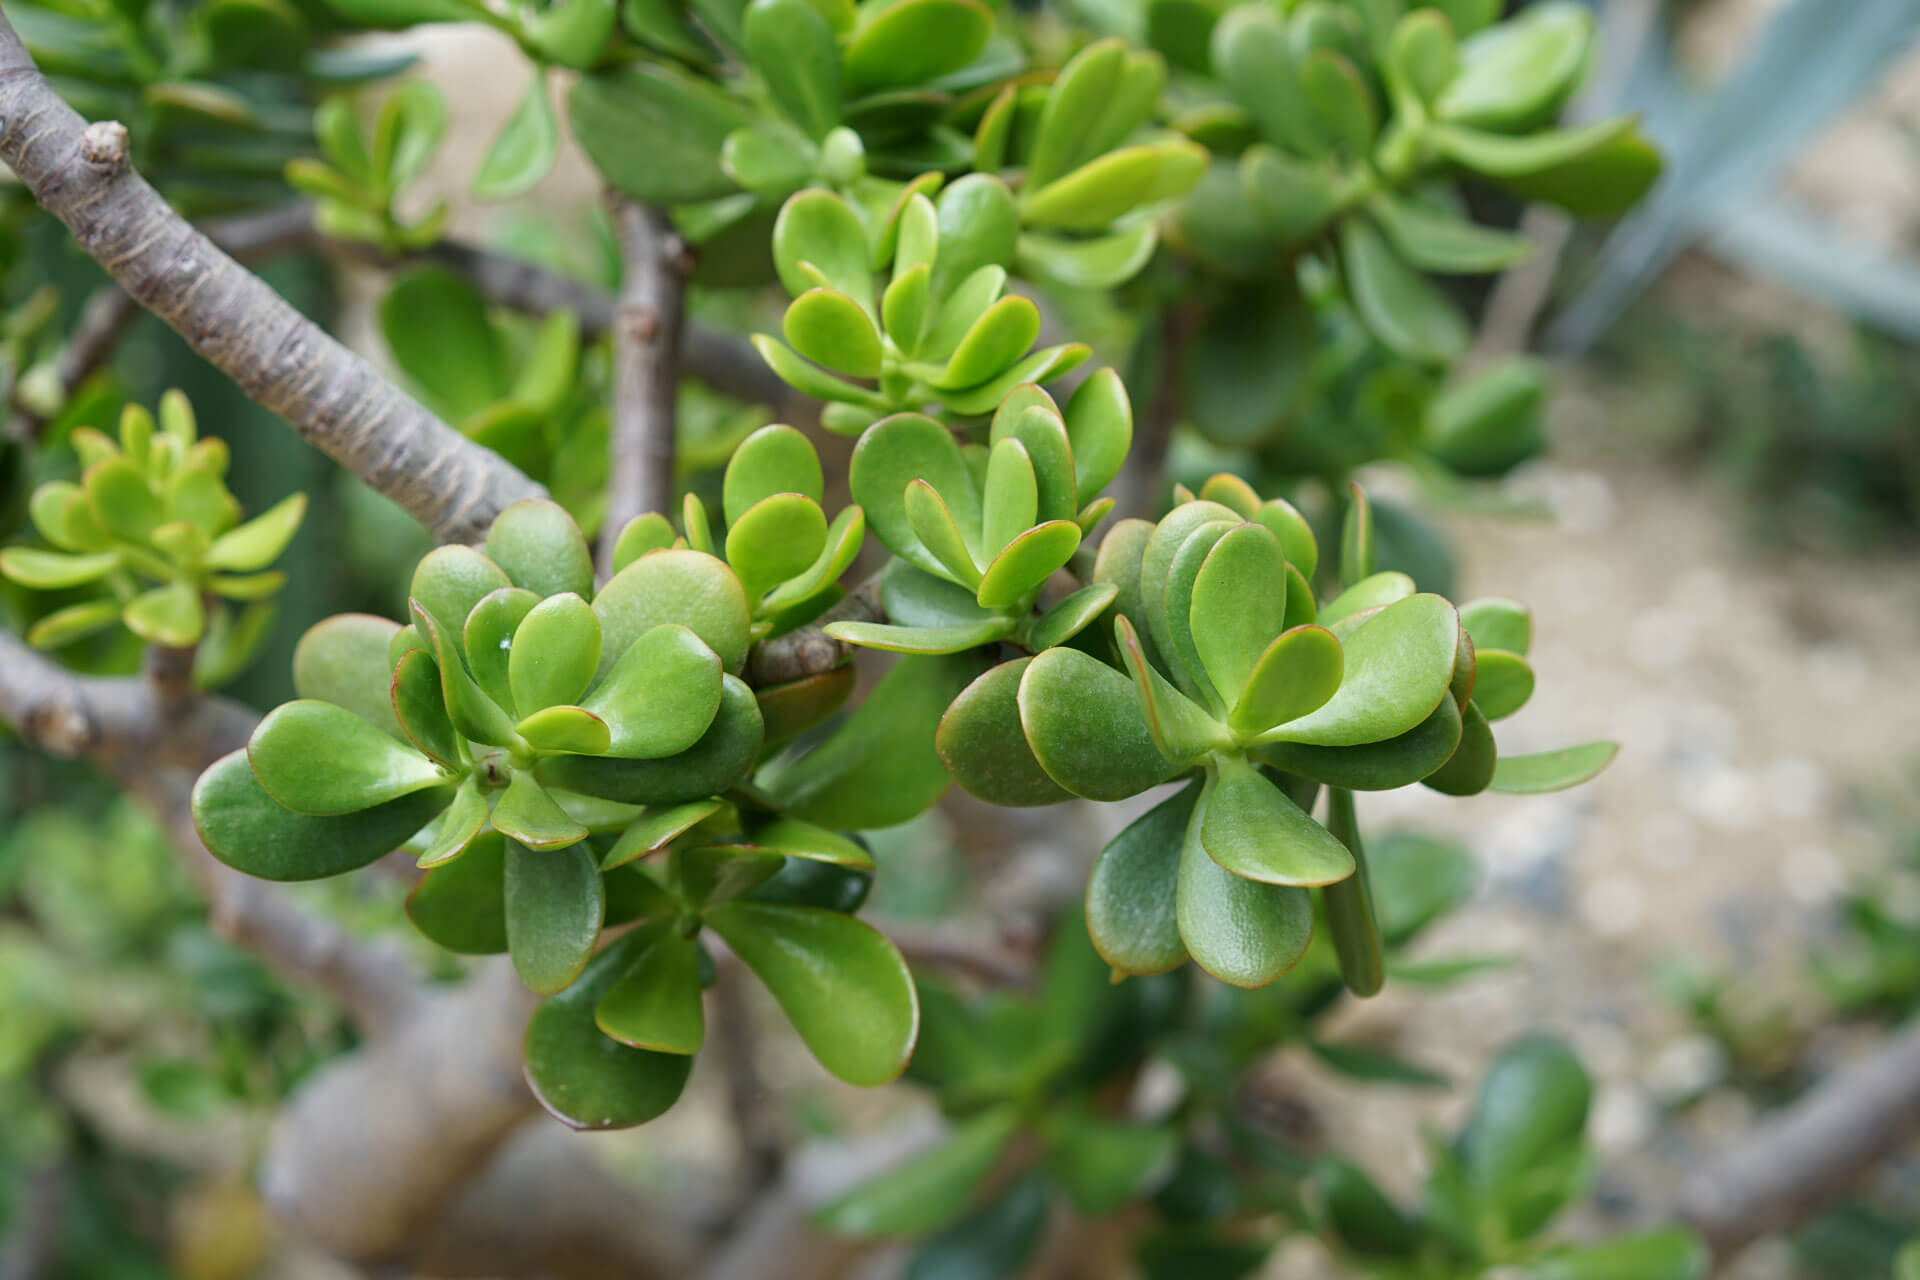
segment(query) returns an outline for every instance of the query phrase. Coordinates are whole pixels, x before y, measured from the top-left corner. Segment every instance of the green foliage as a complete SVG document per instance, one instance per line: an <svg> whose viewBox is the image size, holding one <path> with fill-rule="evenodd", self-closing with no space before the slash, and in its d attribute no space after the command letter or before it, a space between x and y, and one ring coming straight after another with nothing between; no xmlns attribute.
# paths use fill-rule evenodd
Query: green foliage
<svg viewBox="0 0 1920 1280"><path fill-rule="evenodd" d="M200 439L191 406L177 390L161 399L158 421L141 406L128 405L121 417L118 442L90 427L76 428L68 437L84 469L79 481L53 481L37 488L28 507L35 529L53 549L10 547L0 551L0 574L35 591L61 592L66 603L40 617L27 636L38 648L60 648L106 628L123 625L145 642L167 648L195 650L194 681L203 689L228 682L251 660L272 618L271 599L285 582L285 573L269 569L295 537L306 511L306 498L298 493L243 524L239 504L225 486L230 450L221 438Z"/></svg>
<svg viewBox="0 0 1920 1280"><path fill-rule="evenodd" d="M286 179L295 189L315 199L315 223L322 231L343 239L365 241L392 255L423 248L440 239L448 212L444 201L417 219L402 219L394 206L401 189L426 169L447 128L446 103L437 89L420 81L393 90L381 105L368 133L357 117L353 101L344 95L329 98L314 111L313 128L321 159L302 157L287 162Z"/></svg>

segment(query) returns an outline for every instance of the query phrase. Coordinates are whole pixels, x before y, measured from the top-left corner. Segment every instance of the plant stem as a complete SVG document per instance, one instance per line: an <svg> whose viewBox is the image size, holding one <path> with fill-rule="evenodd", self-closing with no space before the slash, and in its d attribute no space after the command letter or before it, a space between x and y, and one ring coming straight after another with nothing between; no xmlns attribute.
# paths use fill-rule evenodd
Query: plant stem
<svg viewBox="0 0 1920 1280"><path fill-rule="evenodd" d="M613 195L610 200L626 272L613 326L614 401L607 508L600 536L601 571L610 574L612 551L620 532L632 518L651 511L670 516L675 489L676 401L684 312L686 279L691 264L687 247L663 212Z"/></svg>
<svg viewBox="0 0 1920 1280"><path fill-rule="evenodd" d="M1351 993L1364 998L1378 993L1384 982L1383 946L1374 907L1369 870L1359 830L1352 791L1330 787L1328 829L1352 852L1357 868L1352 876L1322 889L1323 903L1343 978Z"/></svg>

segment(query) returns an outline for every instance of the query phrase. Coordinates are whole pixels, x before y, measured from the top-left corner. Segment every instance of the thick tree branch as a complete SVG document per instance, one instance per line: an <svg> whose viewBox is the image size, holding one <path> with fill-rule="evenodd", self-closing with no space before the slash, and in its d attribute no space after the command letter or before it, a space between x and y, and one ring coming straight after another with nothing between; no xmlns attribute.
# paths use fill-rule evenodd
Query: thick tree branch
<svg viewBox="0 0 1920 1280"><path fill-rule="evenodd" d="M499 509L542 490L497 455L466 439L378 375L372 367L311 322L179 216L128 163L126 129L113 121L88 125L52 91L4 14L0 16L0 158L131 296L178 331L198 353L233 378L250 397L284 418L302 435L419 519L443 541L478 539Z"/></svg>
<svg viewBox="0 0 1920 1280"><path fill-rule="evenodd" d="M600 549L601 571L610 574L614 542L629 520L648 511L669 515L675 490L676 402L687 276L691 263L686 245L663 212L616 195L609 199L624 266L624 278L613 327L613 405L608 496Z"/></svg>
<svg viewBox="0 0 1920 1280"><path fill-rule="evenodd" d="M1869 1172L1920 1134L1920 1020L1894 1033L1867 1056L1842 1068L1792 1104L1738 1137L1688 1176L1680 1191L1680 1214L1703 1234L1718 1257L1726 1258L1761 1236L1790 1229L1837 1201Z"/></svg>

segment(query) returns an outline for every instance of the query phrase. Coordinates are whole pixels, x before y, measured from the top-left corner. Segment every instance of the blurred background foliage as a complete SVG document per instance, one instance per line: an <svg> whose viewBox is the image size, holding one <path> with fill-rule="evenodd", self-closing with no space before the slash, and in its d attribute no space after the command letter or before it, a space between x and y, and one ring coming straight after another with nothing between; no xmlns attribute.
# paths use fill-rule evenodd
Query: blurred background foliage
<svg viewBox="0 0 1920 1280"><path fill-rule="evenodd" d="M1713 45L1707 67L1687 34L1729 7L1720 0L1608 0L1594 5L1603 31L1623 35L1622 66L1576 114L1636 109L1671 158L1667 179L1647 206L1612 230L1565 236L1542 345L1621 412L1604 439L1553 440L1581 460L1663 466L1729 500L1754 558L1792 551L1886 563L1911 551L1920 526L1920 235L1908 224L1869 242L1786 180L1825 128L1870 105L1920 129L1920 114L1872 100L1909 85L1920 4L1787 0ZM218 941L153 824L84 769L51 763L0 740L0 1139L0 1225L58 1230L57 1277L246 1277L275 1249L248 1167L275 1103L354 1036L340 1012L281 987L242 953ZM1463 569L1438 527L1459 511L1530 519L1529 459L1557 419L1525 363L1499 387L1529 426L1489 454L1446 432L1452 385L1388 352L1309 262L1286 286L1227 287L1187 352L1193 428L1174 441L1173 475L1189 483L1228 466L1270 494L1312 488L1337 494L1350 472L1388 459L1400 500L1376 504L1383 561L1444 592ZM1835 899L1795 992L1757 991L1701 954L1641 965L1643 978L1714 1051L1711 1069L1667 1105L1676 1115L1733 1093L1758 1112L1798 1097L1850 1038L1899 1023L1920 1007L1920 821L1914 777L1853 798L1880 836L1885 866ZM423 532L278 425L154 320L139 319L104 373L49 428L48 439L179 386L233 452L232 487L250 513L303 489L314 503L282 566L291 576L261 655L230 692L259 707L288 698L292 643L318 617L359 609L392 614ZM244 84L268 125L237 139L217 100L173 101L151 68L80 109L133 123L137 158L190 213L219 213L284 199L281 163L313 151L310 108L320 93L405 59L268 66L266 51L227 51L266 68ZM1391 1088L1473 1084L1324 1028L1338 1001L1325 964L1310 963L1261 994L1215 991L1191 1026L1154 1022L1156 980L1121 988L1136 1040L1091 1082L1124 1076L1155 1048L1200 1080L1230 1081L1241 1045L1266 1044L1319 1070ZM12 381L43 356L104 277L11 188L0 206L0 347ZM1205 1151L1181 1150L1153 1189L1152 1275L1241 1275L1268 1258L1273 1239L1209 1233L1248 1206L1221 1204ZM1908 1160L1794 1239L1790 1273L1813 1280L1883 1276L1920 1223L1920 1167ZM1256 1212L1340 1244L1325 1189L1359 1187L1285 1094L1261 1112L1278 1130L1238 1136L1234 1157L1273 1167ZM967 893L965 807L884 833L877 908L898 918L938 917ZM498 246L605 288L617 272L603 218L522 210L494 221ZM1163 376L1142 339L1161 282L1149 272L1118 307L1093 292L1049 296L1060 317L1128 372L1138 400ZM683 447L695 491L766 412L690 388L683 399ZM18 524L29 486L73 471L71 451L0 449L0 533ZM274 286L323 324L346 315L327 261L298 255L264 269ZM1400 906L1403 943L1473 892L1460 852L1435 842L1431 908ZM401 886L362 882L315 899L369 933L398 924ZM139 648L115 631L60 655L87 671L133 671ZM1498 956L1403 962L1403 982L1470 980ZM789 1101L794 1129L840 1129L833 1100L801 1093ZM962 1217L926 1250L1020 1239ZM58 604L0 582L0 609L15 626ZM695 311L745 328L754 303L706 293ZM1522 225L1511 196L1469 191L1480 219ZM584 503L595 486L592 449L566 460L549 452L543 464L573 472ZM1484 316L1492 281L1471 279L1447 291L1476 320ZM1309 360L1271 362L1273 335L1305 335ZM305 39L329 30L325 5L294 4ZM530 341L524 320L490 314L511 351ZM1382 840L1378 857L1422 856L1418 835ZM1393 1273L1363 1248L1349 1251L1354 1274ZM217 151L230 180L214 184L201 161ZM925 1079L944 1105L965 1081ZM582 387L605 376L587 343ZM231 180L236 147L255 171ZM1041 1195L1018 1181L1005 1197Z"/></svg>

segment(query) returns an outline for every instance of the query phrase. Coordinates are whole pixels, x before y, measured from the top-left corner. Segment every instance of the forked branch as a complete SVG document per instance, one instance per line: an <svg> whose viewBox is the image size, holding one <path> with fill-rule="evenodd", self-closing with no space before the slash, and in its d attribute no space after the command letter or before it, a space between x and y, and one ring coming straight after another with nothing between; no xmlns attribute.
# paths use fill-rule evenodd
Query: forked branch
<svg viewBox="0 0 1920 1280"><path fill-rule="evenodd" d="M495 514L514 501L542 490L503 459L450 428L304 316L177 214L129 164L127 130L113 121L88 124L54 93L4 14L0 14L0 158L130 295L180 333L196 351L235 380L248 396L287 420L299 433L416 517L442 541L471 541L480 537Z"/></svg>

